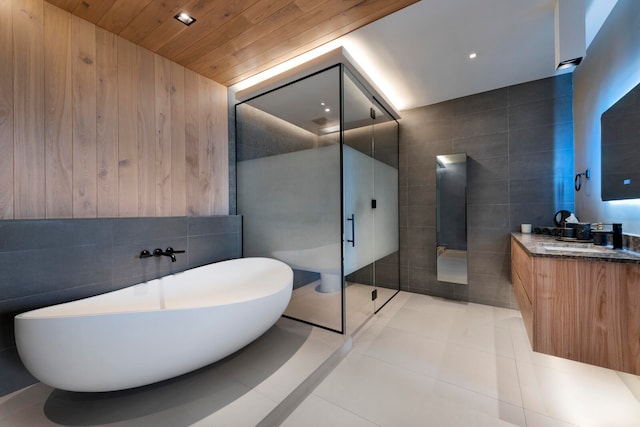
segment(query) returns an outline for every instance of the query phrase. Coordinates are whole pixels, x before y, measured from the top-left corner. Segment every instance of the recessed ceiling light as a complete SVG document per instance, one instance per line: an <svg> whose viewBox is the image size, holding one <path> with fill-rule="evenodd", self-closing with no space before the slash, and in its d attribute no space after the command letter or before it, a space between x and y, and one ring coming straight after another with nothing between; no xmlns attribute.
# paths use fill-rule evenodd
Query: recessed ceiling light
<svg viewBox="0 0 640 427"><path fill-rule="evenodd" d="M326 104L323 102L320 103L321 106L325 106Z"/></svg>
<svg viewBox="0 0 640 427"><path fill-rule="evenodd" d="M181 22L187 26L189 26L195 22L196 22L196 19L184 12L182 12L177 15L174 18Z"/></svg>
<svg viewBox="0 0 640 427"><path fill-rule="evenodd" d="M476 59L477 57L477 53L475 52L471 52L468 57L470 58L468 59Z"/></svg>
<svg viewBox="0 0 640 427"><path fill-rule="evenodd" d="M324 112L325 111L326 112L330 112L331 111L330 108L325 108Z"/></svg>

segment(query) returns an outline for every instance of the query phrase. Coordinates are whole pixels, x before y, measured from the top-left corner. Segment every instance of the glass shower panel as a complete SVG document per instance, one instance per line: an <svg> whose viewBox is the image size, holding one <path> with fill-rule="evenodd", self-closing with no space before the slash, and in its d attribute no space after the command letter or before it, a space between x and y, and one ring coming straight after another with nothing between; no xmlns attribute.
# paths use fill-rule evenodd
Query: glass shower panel
<svg viewBox="0 0 640 427"><path fill-rule="evenodd" d="M398 191L398 123L376 100L346 68L344 78L343 105L344 122L343 143L344 208L346 241L344 253L345 259L347 322L349 326L357 326L358 318L374 313L399 290L399 252ZM356 235L356 239L349 239L349 231Z"/></svg>
<svg viewBox="0 0 640 427"><path fill-rule="evenodd" d="M373 235L375 251L373 268L375 273L376 298L374 302L374 311L378 310L400 290L399 225L399 185L398 178L399 174L398 123L384 109L374 102L375 117L373 134L374 198L375 202Z"/></svg>
<svg viewBox="0 0 640 427"><path fill-rule="evenodd" d="M238 213L243 216L243 253L245 257L260 256L276 258L290 265L294 271L294 292L284 315L340 332L344 331L342 294L343 290L342 258L340 142L340 66L326 70L236 105L237 205Z"/></svg>
<svg viewBox="0 0 640 427"><path fill-rule="evenodd" d="M345 235L344 260L344 268L346 284L345 293L347 320L347 330L350 332L356 329L369 317L374 313L371 301L375 283L375 273L373 264L375 247L373 228L374 212L372 205L374 185L373 144L373 122L371 97L346 68L343 77L343 173L344 199L344 231Z"/></svg>

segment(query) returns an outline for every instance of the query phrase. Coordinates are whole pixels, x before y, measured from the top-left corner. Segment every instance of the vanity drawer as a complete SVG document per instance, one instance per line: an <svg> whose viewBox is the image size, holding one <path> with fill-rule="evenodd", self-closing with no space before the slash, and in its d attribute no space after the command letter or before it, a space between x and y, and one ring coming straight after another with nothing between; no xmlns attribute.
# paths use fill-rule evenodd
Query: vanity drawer
<svg viewBox="0 0 640 427"><path fill-rule="evenodd" d="M515 268L512 268L512 279L514 295L518 304L528 336L528 337L533 349L534 341L534 329L533 325L534 311L532 302L527 295L521 279Z"/></svg>
<svg viewBox="0 0 640 427"><path fill-rule="evenodd" d="M534 293L533 287L532 266L533 260L517 242L512 239L511 246L512 264L513 268L519 276L523 288L530 302L533 301Z"/></svg>

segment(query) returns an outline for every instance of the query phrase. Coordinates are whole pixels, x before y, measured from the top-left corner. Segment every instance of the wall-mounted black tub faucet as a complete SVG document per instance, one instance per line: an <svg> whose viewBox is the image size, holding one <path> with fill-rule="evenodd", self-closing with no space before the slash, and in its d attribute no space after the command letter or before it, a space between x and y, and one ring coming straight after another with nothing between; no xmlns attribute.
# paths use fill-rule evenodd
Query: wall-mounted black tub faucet
<svg viewBox="0 0 640 427"><path fill-rule="evenodd" d="M139 258L147 258L154 257L167 256L171 258L172 262L176 262L177 260L175 256L176 253L185 253L185 250L175 250L171 247L169 247L164 251L160 248L156 248L152 253L145 249L140 252Z"/></svg>
<svg viewBox="0 0 640 427"><path fill-rule="evenodd" d="M166 252L159 248L155 248L157 249L154 249L153 254L156 257L162 256L166 256L170 257L172 262L176 262L176 258L173 252Z"/></svg>

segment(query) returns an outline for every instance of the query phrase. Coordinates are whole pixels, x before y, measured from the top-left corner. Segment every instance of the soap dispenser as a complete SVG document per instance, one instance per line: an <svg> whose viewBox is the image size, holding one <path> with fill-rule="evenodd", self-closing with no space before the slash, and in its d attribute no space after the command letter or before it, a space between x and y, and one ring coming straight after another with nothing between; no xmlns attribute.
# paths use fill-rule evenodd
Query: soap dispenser
<svg viewBox="0 0 640 427"><path fill-rule="evenodd" d="M612 223L613 234L612 238L613 248L616 249L622 249L623 245L622 227L622 223L614 223L613 225Z"/></svg>

